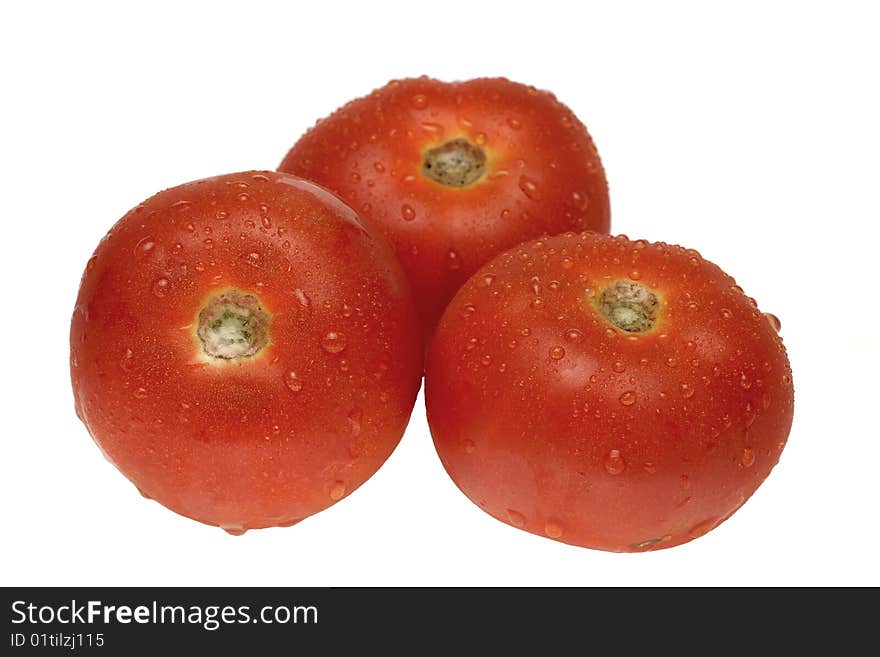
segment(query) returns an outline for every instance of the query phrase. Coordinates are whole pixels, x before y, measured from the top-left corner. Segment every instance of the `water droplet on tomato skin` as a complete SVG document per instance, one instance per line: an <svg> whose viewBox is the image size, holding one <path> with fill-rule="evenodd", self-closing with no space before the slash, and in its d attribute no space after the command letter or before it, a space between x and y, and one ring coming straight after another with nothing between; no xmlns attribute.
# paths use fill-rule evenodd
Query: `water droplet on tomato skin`
<svg viewBox="0 0 880 657"><path fill-rule="evenodd" d="M740 458L740 463L744 468L748 468L755 464L755 455L753 449L749 447L745 447L742 452Z"/></svg>
<svg viewBox="0 0 880 657"><path fill-rule="evenodd" d="M698 538L704 535L713 529L718 524L718 519L714 518L710 518L699 523L691 528L688 533L691 538Z"/></svg>
<svg viewBox="0 0 880 657"><path fill-rule="evenodd" d="M564 357L566 352L564 348L560 346L552 346L549 351L549 357L553 360L560 360Z"/></svg>
<svg viewBox="0 0 880 657"><path fill-rule="evenodd" d="M558 539L562 537L564 533L564 528L560 522L554 521L547 521L545 524L545 534L549 537L553 539Z"/></svg>
<svg viewBox="0 0 880 657"><path fill-rule="evenodd" d="M346 486L344 481L336 480L329 490L329 495L330 499L334 501L338 501L344 497L346 492Z"/></svg>
<svg viewBox="0 0 880 657"><path fill-rule="evenodd" d="M410 103L414 109L425 109L428 105L428 98L423 94L416 94L410 98Z"/></svg>
<svg viewBox="0 0 880 657"><path fill-rule="evenodd" d="M460 269L461 263L458 254L454 250L450 250L447 255L447 268L452 271Z"/></svg>
<svg viewBox="0 0 880 657"><path fill-rule="evenodd" d="M781 331L781 321L778 317L771 313L764 313L764 316L777 334Z"/></svg>
<svg viewBox="0 0 880 657"><path fill-rule="evenodd" d="M140 240L135 247L135 254L138 259L143 259L152 254L155 248L155 243L149 236Z"/></svg>
<svg viewBox="0 0 880 657"><path fill-rule="evenodd" d="M124 354L120 361L120 367L125 371L131 371L134 366L134 355L132 349L126 349Z"/></svg>
<svg viewBox="0 0 880 657"><path fill-rule="evenodd" d="M245 534L248 530L244 528L240 527L222 527L223 530L230 535L235 536L241 536Z"/></svg>
<svg viewBox="0 0 880 657"><path fill-rule="evenodd" d="M476 449L476 445L474 441L470 439L466 439L463 441L465 453L470 454L474 453Z"/></svg>
<svg viewBox="0 0 880 657"><path fill-rule="evenodd" d="M540 200L541 196L537 183L532 179L524 175L521 175L519 181L519 186L524 195L531 200L536 201Z"/></svg>
<svg viewBox="0 0 880 657"><path fill-rule="evenodd" d="M284 379L285 385L293 392L300 392L302 389L302 383L298 376L296 372L292 371L285 372Z"/></svg>
<svg viewBox="0 0 880 657"><path fill-rule="evenodd" d="M626 370L626 366L624 362L620 360L618 360L613 363L612 368L614 372L618 373L622 373Z"/></svg>
<svg viewBox="0 0 880 657"><path fill-rule="evenodd" d="M404 221L413 221L416 217L416 213L414 209L409 204L404 204L401 208L401 213Z"/></svg>
<svg viewBox="0 0 880 657"><path fill-rule="evenodd" d="M300 288L296 288L293 293L295 298L302 308L310 312L311 310L311 300L307 294Z"/></svg>
<svg viewBox="0 0 880 657"><path fill-rule="evenodd" d="M651 548L661 543L671 540L672 536L668 534L663 536L649 539L630 545L628 549L635 550L642 550Z"/></svg>
<svg viewBox="0 0 880 657"><path fill-rule="evenodd" d="M343 333L334 331L328 331L323 337L321 341L321 347L328 353L333 354L337 354L343 351L346 347L346 337Z"/></svg>
<svg viewBox="0 0 880 657"><path fill-rule="evenodd" d="M604 462L604 466L607 473L615 476L623 473L626 467L626 463L619 450L615 449L611 449L607 455Z"/></svg>
<svg viewBox="0 0 880 657"><path fill-rule="evenodd" d="M630 390L626 391L620 395L619 400L620 404L624 406L631 406L636 403L637 397L635 391Z"/></svg>
<svg viewBox="0 0 880 657"><path fill-rule="evenodd" d="M506 511L510 524L518 528L524 528L526 519L523 514L513 509L507 509Z"/></svg>
<svg viewBox="0 0 880 657"><path fill-rule="evenodd" d="M158 298L162 298L166 296L168 292L170 287L170 283L167 278L161 277L154 282L152 286L152 294Z"/></svg>

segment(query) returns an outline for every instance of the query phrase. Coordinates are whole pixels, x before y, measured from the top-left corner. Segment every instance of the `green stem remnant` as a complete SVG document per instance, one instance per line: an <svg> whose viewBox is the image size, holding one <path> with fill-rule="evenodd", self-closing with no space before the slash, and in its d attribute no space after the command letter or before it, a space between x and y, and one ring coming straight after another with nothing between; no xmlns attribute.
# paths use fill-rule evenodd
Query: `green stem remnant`
<svg viewBox="0 0 880 657"><path fill-rule="evenodd" d="M456 138L440 146L427 150L424 154L422 169L423 175L440 184L451 187L464 187L474 183L484 176L486 168L486 156L483 150L463 138Z"/></svg>
<svg viewBox="0 0 880 657"><path fill-rule="evenodd" d="M236 290L227 290L213 297L199 313L198 335L205 353L212 358L230 360L253 356L269 343L268 329L271 316L261 308L259 301L254 295L242 293Z"/></svg>
<svg viewBox="0 0 880 657"><path fill-rule="evenodd" d="M626 280L617 280L603 290L598 300L598 308L607 320L621 330L630 333L645 333L652 329L656 321L660 304L657 295L644 285Z"/></svg>

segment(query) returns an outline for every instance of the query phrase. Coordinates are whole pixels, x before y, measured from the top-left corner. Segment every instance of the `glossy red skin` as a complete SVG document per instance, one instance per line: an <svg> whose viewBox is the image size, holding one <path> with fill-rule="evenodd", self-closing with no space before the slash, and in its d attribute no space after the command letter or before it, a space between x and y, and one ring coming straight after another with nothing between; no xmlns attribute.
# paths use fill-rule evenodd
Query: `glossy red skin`
<svg viewBox="0 0 880 657"><path fill-rule="evenodd" d="M125 215L102 240L84 273L71 325L71 374L78 414L107 457L147 496L184 515L237 533L250 528L291 524L323 509L367 480L389 456L404 432L419 387L422 363L417 316L408 285L387 244L362 226L355 213L327 191L285 173L250 172L209 178L160 192ZM201 344L194 334L198 313L207 297L228 287L257 295L271 315L270 344L255 356L216 365L200 361ZM332 354L322 348L322 337L331 331L345 334L345 349ZM287 385L289 372L295 372L302 389L296 392Z"/></svg>
<svg viewBox="0 0 880 657"><path fill-rule="evenodd" d="M749 498L777 462L791 428L793 405L791 370L781 339L755 305L721 269L685 248L592 234L567 234L524 244L502 255L480 270L457 294L442 318L429 351L426 374L426 401L430 426L441 461L459 488L482 509L504 522L571 544L611 551L640 551L670 547L702 535L727 518ZM619 279L636 280L660 293L663 306L653 331L642 335L627 334L606 321L586 293Z"/></svg>
<svg viewBox="0 0 880 657"><path fill-rule="evenodd" d="M393 81L369 95L350 102L308 131L285 156L280 169L315 181L333 191L361 213L363 220L390 239L413 287L425 329L428 335L456 291L478 268L500 252L530 238L572 230L609 231L610 215L607 184L598 153L583 123L550 93L500 78L448 83L424 77ZM488 173L482 180L463 188L447 187L422 176L423 152L460 136L483 147L488 157ZM415 217L406 221L404 206L410 207Z"/></svg>

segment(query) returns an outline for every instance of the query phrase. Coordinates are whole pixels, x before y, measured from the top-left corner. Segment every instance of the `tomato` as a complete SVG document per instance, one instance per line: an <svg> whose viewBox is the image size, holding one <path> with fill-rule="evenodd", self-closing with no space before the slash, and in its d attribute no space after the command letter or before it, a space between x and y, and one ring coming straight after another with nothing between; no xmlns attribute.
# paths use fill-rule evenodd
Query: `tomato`
<svg viewBox="0 0 880 657"><path fill-rule="evenodd" d="M782 341L768 319L726 273L691 249L600 235L571 233L528 242L494 259L464 285L445 312L429 349L426 373L426 401L430 426L441 461L459 488L484 511L513 526L571 544L613 551L640 551L670 547L698 537L724 521L752 495L777 462L789 434L793 409L792 373Z"/></svg>
<svg viewBox="0 0 880 657"><path fill-rule="evenodd" d="M130 211L111 229L87 264L71 324L71 375L78 415L105 454L144 494L182 515L237 533L253 528L292 524L333 504L367 480L392 452L406 427L420 383L422 354L417 313L405 278L386 242L366 229L352 210L320 187L286 174L251 172L209 178L163 191Z"/></svg>
<svg viewBox="0 0 880 657"><path fill-rule="evenodd" d="M426 332L430 333L453 294L479 267L500 252L530 238L572 230L609 231L610 214L606 179L599 157L585 126L553 94L503 79L478 79L451 84L424 77L394 81L367 96L350 102L308 131L286 155L279 169L307 178L332 190L361 213L363 220L390 240L411 283Z"/></svg>

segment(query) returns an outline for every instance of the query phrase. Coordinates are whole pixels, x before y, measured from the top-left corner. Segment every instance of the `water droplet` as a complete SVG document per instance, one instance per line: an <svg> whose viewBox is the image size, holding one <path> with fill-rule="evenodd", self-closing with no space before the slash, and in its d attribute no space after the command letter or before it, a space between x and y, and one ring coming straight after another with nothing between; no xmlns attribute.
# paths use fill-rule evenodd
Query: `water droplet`
<svg viewBox="0 0 880 657"><path fill-rule="evenodd" d="M295 371L287 371L284 376L284 381L286 385L291 391L296 392L300 392L302 389L302 383Z"/></svg>
<svg viewBox="0 0 880 657"><path fill-rule="evenodd" d="M133 396L138 399L142 399L147 398L148 394L145 388L141 387L139 387L133 392Z"/></svg>
<svg viewBox="0 0 880 657"><path fill-rule="evenodd" d="M150 238L142 238L137 244L135 248L135 255L140 259L146 258L148 256L155 250L155 242Z"/></svg>
<svg viewBox="0 0 880 657"><path fill-rule="evenodd" d="M563 526L559 523L555 521L548 521L545 525L545 534L549 537L554 539L558 539L562 537L564 530Z"/></svg>
<svg viewBox="0 0 880 657"><path fill-rule="evenodd" d="M618 373L622 373L626 370L626 365L622 360L618 360L613 363L612 368L614 372Z"/></svg>
<svg viewBox="0 0 880 657"><path fill-rule="evenodd" d="M294 295L298 303L306 310L311 311L311 300L302 289L296 288L294 291Z"/></svg>
<svg viewBox="0 0 880 657"><path fill-rule="evenodd" d="M572 258L568 256L564 256L561 261L561 266L565 269L570 269L574 266L574 262Z"/></svg>
<svg viewBox="0 0 880 657"><path fill-rule="evenodd" d="M215 218L218 220L223 220L227 219L228 215L227 211L219 210L215 213Z"/></svg>
<svg viewBox="0 0 880 657"><path fill-rule="evenodd" d="M509 209L503 209L500 214L501 219L509 219L512 213Z"/></svg>
<svg viewBox="0 0 880 657"><path fill-rule="evenodd" d="M261 256L258 252L249 252L245 257L245 262L249 265L255 267L260 267Z"/></svg>
<svg viewBox="0 0 880 657"><path fill-rule="evenodd" d="M688 533L691 538L698 538L704 535L713 529L716 525L718 521L715 518L711 518L700 523L691 528Z"/></svg>
<svg viewBox="0 0 880 657"><path fill-rule="evenodd" d="M239 193L238 198L241 202L245 202L249 200L250 196L246 193Z"/></svg>
<svg viewBox="0 0 880 657"><path fill-rule="evenodd" d="M374 170L378 173L382 173L386 170L384 166L381 162L377 161L376 160L373 165Z"/></svg>
<svg viewBox="0 0 880 657"><path fill-rule="evenodd" d="M584 337L582 332L577 329L573 328L567 330L564 337L566 341L574 343L580 341Z"/></svg>
<svg viewBox="0 0 880 657"><path fill-rule="evenodd" d="M170 286L170 282L165 278L163 277L158 279L153 283L152 288L152 292L155 296L160 298L165 297L168 291Z"/></svg>
<svg viewBox="0 0 880 657"><path fill-rule="evenodd" d="M730 319L732 316L732 311L726 308L722 308L720 312L722 318L726 319Z"/></svg>
<svg viewBox="0 0 880 657"><path fill-rule="evenodd" d="M511 509L506 510L510 524L515 527L520 528L524 527L525 523L525 516L521 513L515 510Z"/></svg>
<svg viewBox="0 0 880 657"><path fill-rule="evenodd" d="M740 377L740 386L744 389L749 390L752 386L752 381L748 377L746 373L742 373Z"/></svg>
<svg viewBox="0 0 880 657"><path fill-rule="evenodd" d="M481 365L485 366L489 366L492 362L492 358L490 354L485 354L481 356L480 361Z"/></svg>
<svg viewBox="0 0 880 657"><path fill-rule="evenodd" d="M692 385L686 382L680 384L680 391L683 397L686 399L693 397L695 391Z"/></svg>
<svg viewBox="0 0 880 657"><path fill-rule="evenodd" d="M423 94L417 94L412 96L410 100L412 106L416 109L423 109L428 106L428 101L427 97Z"/></svg>
<svg viewBox="0 0 880 657"><path fill-rule="evenodd" d="M609 475L618 475L624 472L626 467L626 463L619 450L615 449L610 450L605 459L604 466Z"/></svg>
<svg viewBox="0 0 880 657"><path fill-rule="evenodd" d="M416 213L414 209L409 204L404 204L401 208L401 212L402 216L405 221L411 221L415 219Z"/></svg>
<svg viewBox="0 0 880 657"><path fill-rule="evenodd" d="M134 355L132 349L126 349L126 350L120 362L121 368L125 371L131 371L134 366Z"/></svg>
<svg viewBox="0 0 880 657"><path fill-rule="evenodd" d="M556 360L561 360L565 355L565 349L560 346L554 346L549 349L549 355L551 359Z"/></svg>
<svg viewBox="0 0 880 657"><path fill-rule="evenodd" d="M491 274L485 274L483 277L483 284L487 287L491 286L493 283L496 277L495 275L490 273Z"/></svg>
<svg viewBox="0 0 880 657"><path fill-rule="evenodd" d="M240 527L222 527L223 530L230 535L235 536L240 536L244 535L248 530Z"/></svg>
<svg viewBox="0 0 880 657"><path fill-rule="evenodd" d="M536 201L540 200L541 197L537 183L532 179L524 175L521 175L519 181L519 186L522 192L531 200Z"/></svg>
<svg viewBox="0 0 880 657"><path fill-rule="evenodd" d="M454 250L450 250L447 255L447 268L454 271L459 269L461 265L460 259L458 255Z"/></svg>
<svg viewBox="0 0 880 657"><path fill-rule="evenodd" d="M476 446L474 441L469 439L464 439L464 449L467 454L471 454L475 452Z"/></svg>
<svg viewBox="0 0 880 657"><path fill-rule="evenodd" d="M677 361L674 357L670 356L665 360L665 364L669 367L674 367L677 365Z"/></svg>
<svg viewBox="0 0 880 657"><path fill-rule="evenodd" d="M762 406L763 410L767 410L769 408L771 401L771 396L769 392L766 391L762 393Z"/></svg>
<svg viewBox="0 0 880 657"><path fill-rule="evenodd" d="M261 214L260 219L261 224L264 229L271 229L272 225L271 219L266 214Z"/></svg>
<svg viewBox="0 0 880 657"><path fill-rule="evenodd" d="M626 391L620 395L619 400L620 403L625 406L631 406L636 403L637 397L635 391L630 390Z"/></svg>
<svg viewBox="0 0 880 657"><path fill-rule="evenodd" d="M327 352L333 354L339 353L345 349L346 345L346 336L340 332L330 331L325 334L321 341L321 347Z"/></svg>
<svg viewBox="0 0 880 657"><path fill-rule="evenodd" d="M755 455L753 449L749 447L745 447L742 452L740 458L740 462L742 466L746 468L750 467L754 464L755 460Z"/></svg>
<svg viewBox="0 0 880 657"><path fill-rule="evenodd" d="M781 331L781 321L778 317L771 313L764 313L765 317L770 324L773 329L778 333Z"/></svg>
<svg viewBox="0 0 880 657"><path fill-rule="evenodd" d="M513 117L509 117L506 121L508 125L511 129L517 130L522 127L522 122L517 119Z"/></svg>
<svg viewBox="0 0 880 657"><path fill-rule="evenodd" d="M214 244L214 242L211 238L207 238L203 240L203 244L204 248L209 250L213 248Z"/></svg>
<svg viewBox="0 0 880 657"><path fill-rule="evenodd" d="M589 204L589 200L588 196L584 193L579 192L575 191L576 192L572 192L572 199L574 206L578 209L582 211L586 210Z"/></svg>
<svg viewBox="0 0 880 657"><path fill-rule="evenodd" d="M747 402L745 406L744 412L745 416L745 427L748 428L756 421L757 414L750 402Z"/></svg>
<svg viewBox="0 0 880 657"><path fill-rule="evenodd" d="M649 539L633 544L628 547L631 549L644 549L652 547L658 544L666 541L671 540L671 535L667 535L662 536Z"/></svg>
<svg viewBox="0 0 880 657"><path fill-rule="evenodd" d="M345 495L346 489L345 483L341 480L337 480L332 485L329 490L329 496L331 500L336 501L340 500Z"/></svg>

